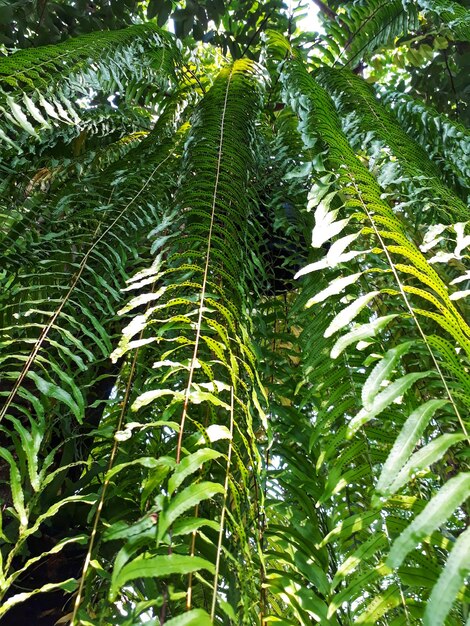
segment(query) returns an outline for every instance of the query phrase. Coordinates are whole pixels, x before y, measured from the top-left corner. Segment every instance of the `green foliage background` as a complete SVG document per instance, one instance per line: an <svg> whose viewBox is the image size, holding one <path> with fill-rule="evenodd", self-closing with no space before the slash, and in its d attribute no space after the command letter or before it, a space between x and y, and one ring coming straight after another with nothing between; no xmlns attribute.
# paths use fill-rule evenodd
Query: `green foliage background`
<svg viewBox="0 0 470 626"><path fill-rule="evenodd" d="M469 624L470 531L468 527L470 374L468 185L469 181L468 74L470 15L465 3L448 0L398 0L314 1L322 26L318 33L298 29L306 5L215 0L74 2L20 0L0 3L0 172L0 500L0 624L151 625L448 625Z"/></svg>

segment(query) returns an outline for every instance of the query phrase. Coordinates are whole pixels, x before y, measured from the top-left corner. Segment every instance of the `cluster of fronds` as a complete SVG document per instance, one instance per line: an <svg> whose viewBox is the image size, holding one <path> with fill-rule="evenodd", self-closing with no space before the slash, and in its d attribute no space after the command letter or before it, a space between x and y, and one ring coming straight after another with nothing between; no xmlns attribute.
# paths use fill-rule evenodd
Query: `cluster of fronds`
<svg viewBox="0 0 470 626"><path fill-rule="evenodd" d="M467 619L469 596L464 584L470 565L468 434L470 331L467 321L470 274L466 264L470 242L465 199L468 171L458 163L469 154L466 129L405 95L379 94L351 70L380 47L416 28L419 5L460 33L467 18L449 1L410 3L374 1L349 3L328 23L329 40L317 47L319 67L313 73L280 35L271 33L263 66L242 59L202 78L175 70L176 53L171 37L150 24L86 36L31 52L23 50L1 60L0 104L6 120L0 135L8 151L7 176L1 186L0 269L0 484L1 516L0 618L16 620L46 592L60 593L58 623L133 626L143 623L177 626L280 624L456 626ZM119 92L116 109L104 103ZM73 147L56 158L59 144Z"/></svg>
<svg viewBox="0 0 470 626"><path fill-rule="evenodd" d="M470 183L470 168L469 164L470 148L470 133L463 125L452 120L430 107L406 94L395 92L387 92L383 97L384 101L396 116L406 133L410 136L424 148L428 156L441 168L451 184L455 185L462 194L466 194Z"/></svg>
<svg viewBox="0 0 470 626"><path fill-rule="evenodd" d="M158 215L157 189L164 200L171 180L170 171L166 166L159 180L153 180L173 145L165 144L161 125L151 145L139 146L140 150L100 173L67 188L44 207L44 199L32 205L27 213L12 215L2 234L2 390L2 456L10 467L10 493L4 493L6 508L3 525L8 554L3 571L5 578L3 593L10 588L15 579L39 559L34 556L19 570L11 571L13 559L23 552L26 540L69 502L93 502L94 498L77 492L76 480L87 463L83 453L92 446L88 435L99 423L102 413L101 403L112 389L117 373L107 365L116 329L116 311L123 297L120 292L122 284L139 259L144 226L151 227ZM142 195L141 174L152 180L152 197ZM73 541L83 541L83 534L53 546L54 554ZM2 612L23 598L19 595L4 602ZM58 489L63 493L60 504L53 501ZM139 175L133 170L140 163Z"/></svg>
<svg viewBox="0 0 470 626"><path fill-rule="evenodd" d="M410 221L418 221L418 214L429 210L441 220L465 219L467 212L465 204L443 183L439 169L429 158L424 148L408 136L397 121L378 102L371 88L364 80L345 69L341 70L323 68L317 72L317 79L337 101L343 127L356 153L364 152L369 158L370 167L377 175L380 186L399 198L412 198L413 205L412 212L408 211L406 203L402 202L401 209Z"/></svg>
<svg viewBox="0 0 470 626"><path fill-rule="evenodd" d="M465 576L464 553L468 532L463 533L461 506L469 494L469 474L465 472L439 476L443 486L431 497L438 484L434 475L420 485L420 498L409 485L416 472L423 472L442 458L462 458L461 441L468 441L468 425L465 421L465 408L468 404L468 375L462 354L468 354L470 331L454 301L462 295L450 291L432 264L439 261L438 254L429 260L423 255L440 242L452 258L459 258L465 244L464 223L438 228L441 238L430 228L419 251L408 225L382 198L381 190L373 176L354 153L341 130L339 119L328 96L297 62L287 63L282 74L286 97L298 113L307 145L316 139L323 148L323 167L318 170L319 181L312 194L312 204L317 205L311 245L320 249L329 241L328 252L299 272L299 276L320 271L329 278L324 287L307 301L307 307L324 303L315 315L309 336L324 341L323 355L329 351L332 359L346 362L342 373L337 364L329 367L319 356L320 344L315 345L316 358L309 373L313 380L321 380L317 388L321 400L310 445L314 444L323 428L338 430L338 435L320 455L322 466L330 453L333 465L328 468L330 490L317 501L320 505L351 484L370 494L367 483L381 467L371 502L354 500L360 507L370 533L377 534L379 520L391 548L372 542L368 557L376 557L379 549L387 558L367 574L367 583L376 586L379 578L385 579L382 593L366 604L355 599L356 608L364 609L356 623L374 623L392 608L400 606L428 623L442 623ZM411 574L435 582L426 611L415 606L414 589ZM353 597L339 595L329 607L330 618L345 599L352 603ZM438 565L446 548L451 553L441 574ZM416 548L423 539L429 546L427 559ZM413 449L424 436L426 444L412 454ZM330 368L333 388L327 391ZM396 567L395 583L389 578ZM453 284L464 278L456 275ZM452 244L452 232L458 239ZM392 404L404 396L399 405ZM385 419L389 427L380 426Z"/></svg>
<svg viewBox="0 0 470 626"><path fill-rule="evenodd" d="M416 28L417 22L417 15L416 6L410 3L405 4L400 0L373 0L368 2L355 2L346 4L343 11L337 17L335 21L324 19L324 26L328 34L327 45L319 45L317 50L323 53L322 60L330 65L342 65L354 68L376 50L389 43L396 38ZM318 57L318 51L314 49L313 58Z"/></svg>
<svg viewBox="0 0 470 626"><path fill-rule="evenodd" d="M126 290L139 291L121 311L122 315L141 310L128 323L111 359L128 358L117 387L118 405L102 423L103 437L112 425L120 445L105 481L118 481L102 507L107 529L102 541L122 544L113 565L109 595L112 601L119 595L125 610L137 618L139 614L138 596L129 595L128 582L144 578L145 595L152 594L162 616L170 617L188 608L187 618L201 625L220 613L233 620L235 606L243 607L243 623L250 623L262 564L253 555L261 503L255 498L259 461L254 432L264 415L261 408L262 391L247 327L250 293L253 288L257 245L256 200L249 187L251 152L254 136L254 111L260 102L258 69L246 62L224 69L193 114L175 200L149 235L154 262L131 279ZM129 464L141 466L141 483L118 480ZM125 505L127 509L126 524L119 513ZM94 607L92 586L89 598ZM240 147L235 138L244 138Z"/></svg>
<svg viewBox="0 0 470 626"><path fill-rule="evenodd" d="M468 9L453 0L419 0L420 7L428 14L436 18L442 24L453 32L456 38L462 41L470 41L470 17Z"/></svg>
<svg viewBox="0 0 470 626"><path fill-rule="evenodd" d="M77 135L87 127L81 121L87 109L98 107L101 99L109 109L108 98L117 95L126 102L144 104L155 101L157 94L170 88L176 51L167 34L150 23L130 27L121 31L100 32L69 40L57 45L19 51L2 59L0 66L0 110L4 116L0 136L3 145L12 148L14 152L22 154L29 142L28 151L34 151L35 142L43 148L57 141L56 127L73 127L73 137Z"/></svg>

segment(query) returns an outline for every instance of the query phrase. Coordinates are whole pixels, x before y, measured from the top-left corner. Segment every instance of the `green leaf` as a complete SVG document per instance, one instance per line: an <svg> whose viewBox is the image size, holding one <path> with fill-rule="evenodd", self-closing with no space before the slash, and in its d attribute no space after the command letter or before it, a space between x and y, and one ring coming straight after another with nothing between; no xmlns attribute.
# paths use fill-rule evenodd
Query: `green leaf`
<svg viewBox="0 0 470 626"><path fill-rule="evenodd" d="M381 563L373 568L369 568L364 571L361 571L355 576L350 579L346 587L339 590L332 597L328 610L328 620L332 617L345 601L350 604L363 595L363 589L367 587L382 577L390 574L391 570ZM372 626L372 622L367 625Z"/></svg>
<svg viewBox="0 0 470 626"><path fill-rule="evenodd" d="M221 609L230 620L235 624L237 620L236 616L235 611L232 605L230 604L222 598L221 599L220 594L217 598L217 602Z"/></svg>
<svg viewBox="0 0 470 626"><path fill-rule="evenodd" d="M178 517L187 510L195 506L203 500L208 499L219 493L224 493L224 489L222 485L208 481L203 482L190 485L172 499L168 507L160 515L158 529L158 540L161 540L167 530Z"/></svg>
<svg viewBox="0 0 470 626"><path fill-rule="evenodd" d="M373 291L358 298L340 312L333 320L324 333L324 337L328 338L329 337L343 328L351 322L362 310L368 303L380 293L379 291Z"/></svg>
<svg viewBox="0 0 470 626"><path fill-rule="evenodd" d="M20 523L22 527L27 527L28 523L28 516L25 504L24 494L21 482L21 474L15 461L11 453L7 449L0 447L0 457L4 458L8 463L10 467L10 486L13 504L15 510L19 517Z"/></svg>
<svg viewBox="0 0 470 626"><path fill-rule="evenodd" d="M390 585L386 590L374 597L365 610L354 622L354 624L360 624L369 626L377 624L380 618L390 610L402 604L402 595L398 585Z"/></svg>
<svg viewBox="0 0 470 626"><path fill-rule="evenodd" d="M29 478L34 491L38 491L40 487L40 481L38 473L38 454L43 438L37 426L33 421L31 424L31 432L25 428L17 418L9 416L9 420L14 424L15 430L19 433L23 449L27 458Z"/></svg>
<svg viewBox="0 0 470 626"><path fill-rule="evenodd" d="M63 590L68 593L72 593L77 588L78 584L76 580L71 578L64 581L56 583L49 583L33 590L33 591L16 594L3 602L0 608L0 617L4 615L10 608L24 601L37 594L57 590Z"/></svg>
<svg viewBox="0 0 470 626"><path fill-rule="evenodd" d="M314 304L322 302L328 298L332 295L336 295L340 293L348 286L356 282L362 274L362 272L358 272L358 273L343 277L338 278L332 281L327 288L318 293L313 297L309 299L305 307L308 308Z"/></svg>
<svg viewBox="0 0 470 626"><path fill-rule="evenodd" d="M446 618L458 593L470 571L470 526L458 537L437 582L432 591L426 606L425 612L423 618L423 626L443 626Z"/></svg>
<svg viewBox="0 0 470 626"><path fill-rule="evenodd" d="M209 616L204 610L200 609L194 609L181 615L171 619L165 622L165 626L212 626L212 621Z"/></svg>
<svg viewBox="0 0 470 626"><path fill-rule="evenodd" d="M376 336L377 332L381 330L393 319L397 317L396 313L389 315L380 317L369 323L358 325L348 333L340 337L334 345L329 356L333 359L335 359L350 345Z"/></svg>
<svg viewBox="0 0 470 626"><path fill-rule="evenodd" d="M383 532L376 532L370 536L368 540L360 544L358 548L338 567L331 585L333 590L339 583L351 573L370 559L377 553L387 548L389 544L389 540Z"/></svg>
<svg viewBox="0 0 470 626"><path fill-rule="evenodd" d="M77 404L69 393L57 385L50 383L33 371L28 371L27 376L33 380L39 391L48 397L50 397L60 401L67 405L72 411L79 423L83 423L83 413L80 409L79 405Z"/></svg>
<svg viewBox="0 0 470 626"><path fill-rule="evenodd" d="M339 522L323 539L318 546L319 550L332 540L336 540L340 538L345 539L349 538L351 535L369 527L380 515L377 511L369 511L364 513L353 515Z"/></svg>
<svg viewBox="0 0 470 626"><path fill-rule="evenodd" d="M45 119L42 115L40 111L25 92L23 95L23 100L28 111L35 120L47 128L51 127L49 123Z"/></svg>
<svg viewBox="0 0 470 626"><path fill-rule="evenodd" d="M414 519L394 542L387 560L387 565L392 568L399 567L409 552L415 548L421 541L427 537L450 517L458 506L470 496L470 472L458 474L450 479L439 491L426 506L422 512Z"/></svg>
<svg viewBox="0 0 470 626"><path fill-rule="evenodd" d="M64 548L72 543L76 543L82 545L87 544L89 537L83 534L84 535L77 535L71 538L65 538L61 540L51 548L27 560L22 567L15 569L6 581L5 587L10 585L30 567L39 561L54 554L58 553Z"/></svg>
<svg viewBox="0 0 470 626"><path fill-rule="evenodd" d="M442 400L437 399L430 400L423 405L419 407L409 416L396 440L392 449L384 465L375 490L382 495L387 495L391 493L390 486L393 482L411 454L413 449L418 441L421 437L426 427L436 411L448 403L446 399Z"/></svg>
<svg viewBox="0 0 470 626"><path fill-rule="evenodd" d="M183 518L178 520L173 524L172 529L172 537L188 534L193 532L197 530L202 526L206 526L211 528L217 532L220 530L220 524L217 522L203 518Z"/></svg>
<svg viewBox="0 0 470 626"><path fill-rule="evenodd" d="M231 410L230 405L223 401L218 398L215 394L207 392L202 391L199 389L194 389L190 391L189 400L194 404L199 404L204 402L208 402L215 406L219 406L229 411Z"/></svg>
<svg viewBox="0 0 470 626"><path fill-rule="evenodd" d="M312 247L319 248L328 240L339 234L345 228L350 219L335 220L338 213L338 209L334 210L330 210L330 202L339 194L336 190L325 195L318 205L315 211L315 225L312 231Z"/></svg>
<svg viewBox="0 0 470 626"><path fill-rule="evenodd" d="M131 411L136 411L152 402L156 399L168 395L172 396L178 400L184 400L185 395L184 392L176 391L169 389L158 389L145 392L138 397L133 403L131 407Z"/></svg>
<svg viewBox="0 0 470 626"><path fill-rule="evenodd" d="M160 468L168 471L174 467L175 462L172 458L164 456L157 459L150 457L141 457L128 462L119 464L110 469L105 478L109 480L123 469L136 465L140 465L145 468L152 469Z"/></svg>
<svg viewBox="0 0 470 626"><path fill-rule="evenodd" d="M200 557L175 554L162 555L147 559L143 558L136 559L125 565L113 579L109 594L109 601L114 602L120 588L130 581L140 578L159 577L167 577L176 574L185 575L202 569L206 569L213 574L215 571L214 565L210 562Z"/></svg>
<svg viewBox="0 0 470 626"><path fill-rule="evenodd" d="M11 97L7 95L6 99L15 119L16 119L18 123L25 131L34 136L37 137L37 134L34 128L30 123L21 108Z"/></svg>
<svg viewBox="0 0 470 626"><path fill-rule="evenodd" d="M54 516L58 511L60 509L67 504L72 503L94 504L97 498L96 494L88 494L86 495L74 495L63 498L53 504L42 514L38 516L33 525L28 528L25 534L29 536L34 534L39 528L44 521Z"/></svg>
<svg viewBox="0 0 470 626"><path fill-rule="evenodd" d="M232 437L229 429L224 425L212 424L206 428L205 434L207 438L212 443L213 443L222 439L231 439ZM197 443L199 445L206 443L206 439L202 434Z"/></svg>
<svg viewBox="0 0 470 626"><path fill-rule="evenodd" d="M397 347L388 350L384 356L375 366L368 377L362 389L362 400L363 406L367 409L371 408L374 399L383 381L389 378L399 358L409 350L414 343L413 341L403 343Z"/></svg>
<svg viewBox="0 0 470 626"><path fill-rule="evenodd" d="M364 408L350 421L348 427L347 438L352 437L357 430L365 423L379 414L395 400L404 394L416 381L428 376L434 372L429 371L418 373L410 373L398 379L386 387L384 391L375 396L368 410Z"/></svg>
<svg viewBox="0 0 470 626"><path fill-rule="evenodd" d="M168 483L168 492L171 496L185 479L187 477L196 471L206 462L222 456L222 453L216 451L209 448L203 448L183 458L176 467Z"/></svg>
<svg viewBox="0 0 470 626"><path fill-rule="evenodd" d="M402 486L408 482L413 475L429 467L441 458L450 447L455 444L466 439L466 434L445 434L437 438L415 453L410 458L401 470L398 475L389 488L389 493L392 494L399 490Z"/></svg>

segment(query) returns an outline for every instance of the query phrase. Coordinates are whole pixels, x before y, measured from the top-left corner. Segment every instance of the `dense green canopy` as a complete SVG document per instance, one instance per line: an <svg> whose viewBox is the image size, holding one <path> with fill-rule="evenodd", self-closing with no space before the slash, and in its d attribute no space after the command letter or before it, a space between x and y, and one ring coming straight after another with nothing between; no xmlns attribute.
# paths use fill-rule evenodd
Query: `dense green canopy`
<svg viewBox="0 0 470 626"><path fill-rule="evenodd" d="M470 178L468 116L470 16L465 3L452 0L315 0L314 4L212 0L162 1L0 1L0 218L0 623L73 626L204 625L443 626L470 625L470 596L465 584L470 568L469 494L470 327L468 321L470 223L467 202ZM317 32L301 30L307 8L317 11Z"/></svg>

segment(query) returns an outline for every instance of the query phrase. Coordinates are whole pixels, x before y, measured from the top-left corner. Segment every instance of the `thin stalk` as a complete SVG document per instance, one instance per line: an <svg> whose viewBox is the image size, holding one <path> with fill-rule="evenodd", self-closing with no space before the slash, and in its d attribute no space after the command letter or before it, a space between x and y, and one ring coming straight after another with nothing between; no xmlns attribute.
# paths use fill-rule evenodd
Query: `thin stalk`
<svg viewBox="0 0 470 626"><path fill-rule="evenodd" d="M84 586L91 559L92 553L96 539L98 526L105 500L106 493L110 483L110 479L105 476L98 505L94 520L88 548L83 567L78 590L74 605L70 626L75 626L77 614L82 600ZM136 348L129 372L123 400L121 404L121 409L116 428L116 432L121 430L129 402L130 395L140 348ZM106 473L108 475L113 466L119 445L118 439L114 439L113 445L109 459ZM144 329L139 334L139 339L143 339ZM150 304L146 307L149 308Z"/></svg>
<svg viewBox="0 0 470 626"><path fill-rule="evenodd" d="M217 590L223 537L224 531L225 519L230 472L233 438L234 414L234 395L233 386L231 386L230 415L230 435L225 479L224 486L224 497L221 515L219 536L218 541L214 580L212 601L211 610L211 620L214 621L217 595Z"/></svg>

